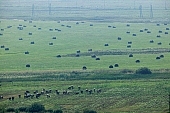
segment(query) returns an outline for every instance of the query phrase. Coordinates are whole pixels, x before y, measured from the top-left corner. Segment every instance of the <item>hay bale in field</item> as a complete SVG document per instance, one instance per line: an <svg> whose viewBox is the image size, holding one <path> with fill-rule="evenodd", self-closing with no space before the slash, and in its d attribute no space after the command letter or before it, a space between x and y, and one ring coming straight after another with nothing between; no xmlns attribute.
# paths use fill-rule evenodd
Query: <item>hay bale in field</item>
<svg viewBox="0 0 170 113"><path fill-rule="evenodd" d="M121 37L118 37L118 40L121 40Z"/></svg>
<svg viewBox="0 0 170 113"><path fill-rule="evenodd" d="M0 33L0 37L1 36L4 34Z"/></svg>
<svg viewBox="0 0 170 113"><path fill-rule="evenodd" d="M22 27L27 27L25 25Z"/></svg>
<svg viewBox="0 0 170 113"><path fill-rule="evenodd" d="M59 32L62 32L60 31L62 30L58 29Z"/></svg>
<svg viewBox="0 0 170 113"><path fill-rule="evenodd" d="M156 36L159 38L162 36L158 35Z"/></svg>
<svg viewBox="0 0 170 113"><path fill-rule="evenodd" d="M49 31L53 31L52 27L51 29L50 27Z"/></svg>
<svg viewBox="0 0 170 113"><path fill-rule="evenodd" d="M76 57L80 57L80 54L76 54Z"/></svg>
<svg viewBox="0 0 170 113"><path fill-rule="evenodd" d="M157 60L161 59L159 58L161 57L156 57Z"/></svg>
<svg viewBox="0 0 170 113"><path fill-rule="evenodd" d="M80 50L77 50L76 53L80 53Z"/></svg>
<svg viewBox="0 0 170 113"><path fill-rule="evenodd" d="M30 44L34 44L34 41L33 41L31 42L30 43Z"/></svg>
<svg viewBox="0 0 170 113"><path fill-rule="evenodd" d="M131 45L127 45L127 48L131 48Z"/></svg>
<svg viewBox="0 0 170 113"><path fill-rule="evenodd" d="M26 67L30 67L30 64L26 64Z"/></svg>
<svg viewBox="0 0 170 113"><path fill-rule="evenodd" d="M19 38L19 40L24 40L21 38Z"/></svg>
<svg viewBox="0 0 170 113"><path fill-rule="evenodd" d="M50 41L49 45L53 45L52 41L51 43Z"/></svg>
<svg viewBox="0 0 170 113"><path fill-rule="evenodd" d="M150 40L150 43L154 43L154 41L152 40Z"/></svg>
<svg viewBox="0 0 170 113"><path fill-rule="evenodd" d="M128 27L131 25L129 24L125 25Z"/></svg>
<svg viewBox="0 0 170 113"><path fill-rule="evenodd" d="M160 30L157 32L162 33L162 31Z"/></svg>
<svg viewBox="0 0 170 113"><path fill-rule="evenodd" d="M61 26L65 26L63 23Z"/></svg>
<svg viewBox="0 0 170 113"><path fill-rule="evenodd" d="M132 41L129 41L128 44L132 44Z"/></svg>
<svg viewBox="0 0 170 113"><path fill-rule="evenodd" d="M155 25L160 26L160 24L158 23Z"/></svg>
<svg viewBox="0 0 170 113"><path fill-rule="evenodd" d="M167 25L167 23L164 23L164 25Z"/></svg>
<svg viewBox="0 0 170 113"><path fill-rule="evenodd" d="M83 66L82 69L85 70L88 68L85 66Z"/></svg>
<svg viewBox="0 0 170 113"><path fill-rule="evenodd" d="M163 44L160 42L156 44L161 45Z"/></svg>
<svg viewBox="0 0 170 113"><path fill-rule="evenodd" d="M29 34L30 35L32 35L31 31Z"/></svg>
<svg viewBox="0 0 170 113"><path fill-rule="evenodd" d="M100 58L96 58L96 60L100 60Z"/></svg>
<svg viewBox="0 0 170 113"><path fill-rule="evenodd" d="M147 27L146 29L145 27L144 31L148 31Z"/></svg>
<svg viewBox="0 0 170 113"><path fill-rule="evenodd" d="M113 26L113 28L116 28L116 26Z"/></svg>
<svg viewBox="0 0 170 113"><path fill-rule="evenodd" d="M29 54L28 50L27 52L26 50L25 54Z"/></svg>
<svg viewBox="0 0 170 113"><path fill-rule="evenodd" d="M41 30L40 26L38 29L39 30Z"/></svg>
<svg viewBox="0 0 170 113"><path fill-rule="evenodd" d="M4 29L1 29L1 31L4 31Z"/></svg>
<svg viewBox="0 0 170 113"><path fill-rule="evenodd" d="M117 64L114 64L114 67L119 67L119 64L115 63Z"/></svg>
<svg viewBox="0 0 170 113"><path fill-rule="evenodd" d="M55 28L55 31L58 31L58 28Z"/></svg>
<svg viewBox="0 0 170 113"><path fill-rule="evenodd" d="M104 43L104 46L108 46L110 45L106 43L105 45Z"/></svg>
<svg viewBox="0 0 170 113"><path fill-rule="evenodd" d="M5 48L5 46L3 45L1 45L1 48Z"/></svg>
<svg viewBox="0 0 170 113"><path fill-rule="evenodd" d="M133 57L133 54L130 54L129 57Z"/></svg>
<svg viewBox="0 0 170 113"><path fill-rule="evenodd" d="M90 24L90 26L93 26L93 24Z"/></svg>
<svg viewBox="0 0 170 113"><path fill-rule="evenodd" d="M109 68L113 68L113 65L110 65Z"/></svg>
<svg viewBox="0 0 170 113"><path fill-rule="evenodd" d="M88 49L89 52L93 51L91 50L93 49Z"/></svg>
<svg viewBox="0 0 170 113"><path fill-rule="evenodd" d="M109 25L108 24L108 28L111 28L113 26Z"/></svg>
<svg viewBox="0 0 170 113"><path fill-rule="evenodd" d="M151 33L151 31L147 31L147 33Z"/></svg>
<svg viewBox="0 0 170 113"><path fill-rule="evenodd" d="M96 58L96 55L94 54L90 56L93 58Z"/></svg>
<svg viewBox="0 0 170 113"><path fill-rule="evenodd" d="M163 58L164 58L164 55L161 55L158 57Z"/></svg>
<svg viewBox="0 0 170 113"><path fill-rule="evenodd" d="M168 34L168 32L165 32L165 34Z"/></svg>
<svg viewBox="0 0 170 113"><path fill-rule="evenodd" d="M10 48L5 48L5 51L8 51L9 49Z"/></svg>
<svg viewBox="0 0 170 113"><path fill-rule="evenodd" d="M125 33L130 34L130 32L128 31Z"/></svg>
<svg viewBox="0 0 170 113"><path fill-rule="evenodd" d="M58 55L55 57L60 58L61 58L61 55Z"/></svg>
<svg viewBox="0 0 170 113"><path fill-rule="evenodd" d="M51 38L54 39L56 39L56 37Z"/></svg>
<svg viewBox="0 0 170 113"><path fill-rule="evenodd" d="M30 23L32 23L31 19L29 22Z"/></svg>
<svg viewBox="0 0 170 113"><path fill-rule="evenodd" d="M72 26L68 25L65 27L72 28L70 27Z"/></svg>
<svg viewBox="0 0 170 113"><path fill-rule="evenodd" d="M139 63L140 63L140 60L137 60L134 62Z"/></svg>
<svg viewBox="0 0 170 113"><path fill-rule="evenodd" d="M77 26L79 23L80 22L76 22Z"/></svg>
<svg viewBox="0 0 170 113"><path fill-rule="evenodd" d="M135 34L131 35L134 36L138 36Z"/></svg>
<svg viewBox="0 0 170 113"><path fill-rule="evenodd" d="M166 30L169 30L169 28L166 28Z"/></svg>
<svg viewBox="0 0 170 113"><path fill-rule="evenodd" d="M140 32L143 32L143 30L140 30Z"/></svg>
<svg viewBox="0 0 170 113"><path fill-rule="evenodd" d="M36 27L36 25L33 25L33 27Z"/></svg>

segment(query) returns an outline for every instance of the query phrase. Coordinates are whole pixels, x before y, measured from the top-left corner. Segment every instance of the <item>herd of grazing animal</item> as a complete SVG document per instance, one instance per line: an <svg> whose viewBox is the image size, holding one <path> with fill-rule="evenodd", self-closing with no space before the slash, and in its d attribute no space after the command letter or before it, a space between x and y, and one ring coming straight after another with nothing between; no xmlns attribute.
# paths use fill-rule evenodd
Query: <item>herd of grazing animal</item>
<svg viewBox="0 0 170 113"><path fill-rule="evenodd" d="M99 88L99 89L94 88L92 89L84 89L84 90L79 86L75 88L72 84L71 87L70 85L67 89L61 90L59 90L57 89L53 91L52 89L45 90L47 89L43 89L40 91L36 90L34 91L30 91L26 90L23 95L20 94L19 93L17 97L14 96L6 97L4 98L1 94L0 99L0 100L3 99L7 99L11 101L15 101L13 100L16 99L18 96L19 100L20 98L29 99L29 98L32 99L36 98L37 99L41 97L42 96L48 98L50 98L52 94L53 96L56 95L54 96L65 95L78 95L83 94L90 95L95 94L99 94L103 91Z"/></svg>

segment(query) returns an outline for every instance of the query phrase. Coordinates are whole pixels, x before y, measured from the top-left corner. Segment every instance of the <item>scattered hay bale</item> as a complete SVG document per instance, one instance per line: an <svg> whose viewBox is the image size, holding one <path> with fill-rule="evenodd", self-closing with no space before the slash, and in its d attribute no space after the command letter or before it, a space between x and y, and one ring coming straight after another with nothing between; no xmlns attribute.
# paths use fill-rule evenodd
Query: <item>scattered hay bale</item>
<svg viewBox="0 0 170 113"><path fill-rule="evenodd" d="M113 28L116 28L116 26L113 26Z"/></svg>
<svg viewBox="0 0 170 113"><path fill-rule="evenodd" d="M76 57L80 57L80 54L76 54Z"/></svg>
<svg viewBox="0 0 170 113"><path fill-rule="evenodd" d="M129 24L125 25L128 27L131 25Z"/></svg>
<svg viewBox="0 0 170 113"><path fill-rule="evenodd" d="M160 26L159 22L158 24L155 25Z"/></svg>
<svg viewBox="0 0 170 113"><path fill-rule="evenodd" d="M56 37L51 38L54 39L56 39Z"/></svg>
<svg viewBox="0 0 170 113"><path fill-rule="evenodd" d="M29 21L29 23L32 23L32 21Z"/></svg>
<svg viewBox="0 0 170 113"><path fill-rule="evenodd" d="M89 52L93 51L91 50L93 49L88 49Z"/></svg>
<svg viewBox="0 0 170 113"><path fill-rule="evenodd" d="M4 31L4 29L1 29L1 31Z"/></svg>
<svg viewBox="0 0 170 113"><path fill-rule="evenodd" d="M147 27L146 29L145 27L144 31L148 31Z"/></svg>
<svg viewBox="0 0 170 113"><path fill-rule="evenodd" d="M29 34L30 35L32 35L31 31Z"/></svg>
<svg viewBox="0 0 170 113"><path fill-rule="evenodd" d="M93 26L93 24L90 24L90 26Z"/></svg>
<svg viewBox="0 0 170 113"><path fill-rule="evenodd" d="M147 33L151 33L151 31L147 31Z"/></svg>
<svg viewBox="0 0 170 113"><path fill-rule="evenodd" d="M137 60L134 62L139 63L140 63L140 60Z"/></svg>
<svg viewBox="0 0 170 113"><path fill-rule="evenodd" d="M80 50L77 50L76 53L80 53Z"/></svg>
<svg viewBox="0 0 170 113"><path fill-rule="evenodd" d="M169 28L166 28L166 30L169 30Z"/></svg>
<svg viewBox="0 0 170 113"><path fill-rule="evenodd" d="M113 65L110 65L109 68L113 68Z"/></svg>
<svg viewBox="0 0 170 113"><path fill-rule="evenodd" d="M32 26L35 27L36 27L36 25Z"/></svg>
<svg viewBox="0 0 170 113"><path fill-rule="evenodd" d="M140 30L140 32L143 32L143 30Z"/></svg>
<svg viewBox="0 0 170 113"><path fill-rule="evenodd" d="M159 58L161 57L156 57L157 60L161 59Z"/></svg>
<svg viewBox="0 0 170 113"><path fill-rule="evenodd" d="M152 40L150 40L150 43L154 43L154 41Z"/></svg>
<svg viewBox="0 0 170 113"><path fill-rule="evenodd" d="M108 46L110 45L106 43L105 45L104 43L104 46Z"/></svg>
<svg viewBox="0 0 170 113"><path fill-rule="evenodd" d="M128 31L125 33L130 34L130 32Z"/></svg>
<svg viewBox="0 0 170 113"><path fill-rule="evenodd" d="M60 31L62 30L58 29L59 32L62 32Z"/></svg>
<svg viewBox="0 0 170 113"><path fill-rule="evenodd" d="M114 66L115 67L119 67L119 64L116 63Z"/></svg>
<svg viewBox="0 0 170 113"><path fill-rule="evenodd" d="M128 44L132 44L132 41L129 41Z"/></svg>
<svg viewBox="0 0 170 113"><path fill-rule="evenodd" d="M96 55L92 54L94 55L91 55L92 58L96 58Z"/></svg>
<svg viewBox="0 0 170 113"><path fill-rule="evenodd" d="M80 22L76 22L77 26L79 23Z"/></svg>
<svg viewBox="0 0 170 113"><path fill-rule="evenodd" d="M61 26L65 26L63 23Z"/></svg>
<svg viewBox="0 0 170 113"><path fill-rule="evenodd" d="M83 20L81 23L85 23Z"/></svg>
<svg viewBox="0 0 170 113"><path fill-rule="evenodd" d="M127 48L131 48L131 45L127 45Z"/></svg>
<svg viewBox="0 0 170 113"><path fill-rule="evenodd" d="M72 28L70 27L72 26L68 25L65 27Z"/></svg>
<svg viewBox="0 0 170 113"><path fill-rule="evenodd" d="M138 36L135 34L131 35L134 36Z"/></svg>
<svg viewBox="0 0 170 113"><path fill-rule="evenodd" d="M96 60L100 60L100 58L96 58Z"/></svg>
<svg viewBox="0 0 170 113"><path fill-rule="evenodd" d="M162 31L160 30L157 32L162 33Z"/></svg>
<svg viewBox="0 0 170 113"><path fill-rule="evenodd" d="M161 55L158 57L163 58L164 58L164 55Z"/></svg>
<svg viewBox="0 0 170 113"><path fill-rule="evenodd" d="M133 57L133 54L130 54L129 57Z"/></svg>
<svg viewBox="0 0 170 113"><path fill-rule="evenodd" d="M58 55L55 57L60 58L61 58L61 55Z"/></svg>
<svg viewBox="0 0 170 113"><path fill-rule="evenodd" d="M0 33L0 37L1 36L4 34Z"/></svg>
<svg viewBox="0 0 170 113"><path fill-rule="evenodd" d="M31 42L30 43L30 44L34 44L34 41L33 41Z"/></svg>
<svg viewBox="0 0 170 113"><path fill-rule="evenodd" d="M28 50L27 52L26 50L25 54L29 54Z"/></svg>
<svg viewBox="0 0 170 113"><path fill-rule="evenodd" d="M25 25L22 27L27 27Z"/></svg>
<svg viewBox="0 0 170 113"><path fill-rule="evenodd" d="M49 31L53 31L52 27L51 29L50 27Z"/></svg>
<svg viewBox="0 0 170 113"><path fill-rule="evenodd" d="M165 32L165 34L168 34L168 32Z"/></svg>
<svg viewBox="0 0 170 113"><path fill-rule="evenodd" d="M55 31L58 31L58 28L55 28Z"/></svg>
<svg viewBox="0 0 170 113"><path fill-rule="evenodd" d="M51 43L50 41L49 45L53 45L52 41Z"/></svg>
<svg viewBox="0 0 170 113"><path fill-rule="evenodd" d="M108 25L109 29L110 28L113 26Z"/></svg>
<svg viewBox="0 0 170 113"><path fill-rule="evenodd" d="M118 37L118 40L121 40L121 37Z"/></svg>
<svg viewBox="0 0 170 113"><path fill-rule="evenodd" d="M30 64L26 64L26 67L30 67Z"/></svg>
<svg viewBox="0 0 170 113"><path fill-rule="evenodd" d="M19 38L19 40L24 40L21 38Z"/></svg>
<svg viewBox="0 0 170 113"><path fill-rule="evenodd" d="M38 29L39 30L41 30L40 26Z"/></svg>
<svg viewBox="0 0 170 113"><path fill-rule="evenodd" d="M3 45L1 45L1 48L5 48L5 46Z"/></svg>
<svg viewBox="0 0 170 113"><path fill-rule="evenodd" d="M9 49L10 48L5 48L5 51L8 51Z"/></svg>
<svg viewBox="0 0 170 113"><path fill-rule="evenodd" d="M83 66L82 69L85 70L88 68L85 66Z"/></svg>
<svg viewBox="0 0 170 113"><path fill-rule="evenodd" d="M23 30L23 27L17 27L17 29L22 30Z"/></svg>
<svg viewBox="0 0 170 113"><path fill-rule="evenodd" d="M156 36L159 38L162 36L158 35Z"/></svg>
<svg viewBox="0 0 170 113"><path fill-rule="evenodd" d="M167 25L167 23L164 23L164 25Z"/></svg>
<svg viewBox="0 0 170 113"><path fill-rule="evenodd" d="M163 44L160 42L156 44L161 45Z"/></svg>

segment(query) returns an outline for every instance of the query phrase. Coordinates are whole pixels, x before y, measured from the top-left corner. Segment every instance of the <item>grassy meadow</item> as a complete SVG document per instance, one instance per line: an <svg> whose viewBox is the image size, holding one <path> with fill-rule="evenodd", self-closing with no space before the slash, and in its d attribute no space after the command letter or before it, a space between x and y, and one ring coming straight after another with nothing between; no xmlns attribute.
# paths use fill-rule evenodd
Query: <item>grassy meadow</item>
<svg viewBox="0 0 170 113"><path fill-rule="evenodd" d="M7 112L8 108L13 108L17 110L23 107L27 107L36 102L41 103L45 108L49 112L53 110L61 110L65 113L83 113L84 110L94 110L98 113L165 113L169 112L170 75L170 24L170 12L169 8L170 4L168 0L116 0L56 0L29 0L1 0L0 3L0 113ZM148 67L152 72L152 74L136 74L135 71L142 67ZM42 94L39 98L35 97L36 93L40 93L43 89L47 90L52 89L51 93ZM30 94L34 94L34 97L23 98L26 91L30 91ZM142 5L142 18L140 18L140 13L139 6ZM150 17L151 5L153 9L153 18ZM87 70L82 70L83 66L86 66ZM67 88L74 85L74 89ZM10 97L14 97L14 100L9 100ZM131 53L134 57L128 57ZM140 60L140 63L136 63L136 60ZM57 94L55 90L58 90L60 94ZM113 64L113 68L108 67ZM68 91L66 95L62 93ZM96 58L92 58L95 54ZM118 64L117 68L114 64ZM17 97L21 94L21 98Z"/></svg>

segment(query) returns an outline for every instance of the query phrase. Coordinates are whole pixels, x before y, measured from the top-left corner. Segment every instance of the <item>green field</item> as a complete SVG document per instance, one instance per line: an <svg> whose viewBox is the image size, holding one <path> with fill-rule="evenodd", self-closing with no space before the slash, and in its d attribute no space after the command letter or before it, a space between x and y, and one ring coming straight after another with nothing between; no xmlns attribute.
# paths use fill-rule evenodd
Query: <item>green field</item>
<svg viewBox="0 0 170 113"><path fill-rule="evenodd" d="M19 108L28 107L33 103L38 102L44 106L47 112L54 110L61 110L65 113L84 113L84 110L93 110L99 113L169 113L170 73L170 20L170 2L167 0L164 1L160 0L113 0L61 0L32 0L28 1L24 0L0 0L0 95L3 99L0 97L0 113L7 112L10 108L14 108L16 113L18 113ZM142 67L146 67L151 70L152 74L137 74L136 71ZM40 93L44 88L47 92L50 88L52 92L43 94L38 98L35 97L36 93ZM34 94L34 97L24 98L24 91L30 91L30 94ZM140 13L139 6L142 5L142 11L143 17L140 17ZM153 8L153 17L150 17L151 9L151 4ZM67 89L73 85L75 89ZM62 94L66 90L71 93ZM57 90L61 93L58 95L55 90ZM14 100L9 100L10 97L14 97ZM128 57L131 53L134 57ZM136 63L136 60L140 60L140 63ZM113 64L113 68L108 67ZM46 98L49 93L50 98ZM84 65L87 69L83 70ZM81 87L80 91L77 86ZM96 58L92 58L95 54ZM100 88L101 92L97 92ZM21 98L17 97L21 94ZM88 92L92 90L91 94ZM38 91L34 93L37 89Z"/></svg>

